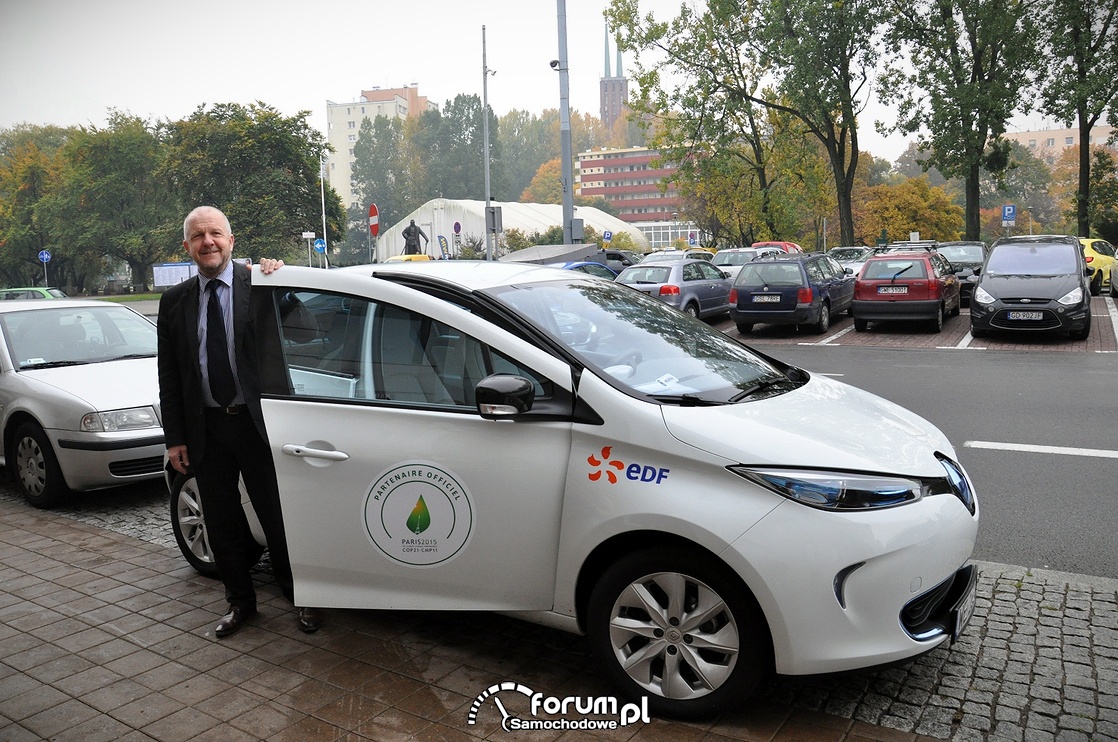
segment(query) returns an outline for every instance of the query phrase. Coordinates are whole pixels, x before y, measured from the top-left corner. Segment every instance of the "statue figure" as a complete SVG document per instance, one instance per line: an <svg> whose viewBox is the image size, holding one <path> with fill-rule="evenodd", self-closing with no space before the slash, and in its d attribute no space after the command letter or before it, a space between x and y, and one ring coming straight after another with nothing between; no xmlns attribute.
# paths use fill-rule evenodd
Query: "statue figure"
<svg viewBox="0 0 1118 742"><path fill-rule="evenodd" d="M405 240L404 254L421 254L419 243L419 238L422 237L424 241L424 252L429 243L429 239L419 226L416 225L414 220L411 220L409 225L403 229L402 234Z"/></svg>

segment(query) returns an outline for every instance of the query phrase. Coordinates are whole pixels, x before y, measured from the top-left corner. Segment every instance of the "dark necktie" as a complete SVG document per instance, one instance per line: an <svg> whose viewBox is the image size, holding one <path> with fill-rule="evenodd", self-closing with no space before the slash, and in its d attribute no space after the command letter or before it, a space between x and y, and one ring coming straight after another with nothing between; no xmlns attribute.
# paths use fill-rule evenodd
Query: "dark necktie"
<svg viewBox="0 0 1118 742"><path fill-rule="evenodd" d="M223 313L217 290L219 280L210 280L207 285L208 296L207 303L207 343L208 371L211 394L219 406L225 407L231 404L236 394L235 382L229 360L227 338Z"/></svg>

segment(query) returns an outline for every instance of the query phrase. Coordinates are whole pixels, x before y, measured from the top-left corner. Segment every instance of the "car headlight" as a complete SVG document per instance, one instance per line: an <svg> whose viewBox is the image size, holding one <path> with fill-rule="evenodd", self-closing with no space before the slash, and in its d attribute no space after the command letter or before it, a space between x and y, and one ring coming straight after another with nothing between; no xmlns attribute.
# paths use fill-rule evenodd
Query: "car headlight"
<svg viewBox="0 0 1118 742"><path fill-rule="evenodd" d="M89 413L83 416L80 423L80 430L84 432L110 432L157 427L158 423L153 406L148 406L103 412Z"/></svg>
<svg viewBox="0 0 1118 742"><path fill-rule="evenodd" d="M1083 302L1084 293L1081 287L1077 287L1058 299L1058 303L1067 306L1072 306Z"/></svg>
<svg viewBox="0 0 1118 742"><path fill-rule="evenodd" d="M981 287L977 287L973 294L973 299L978 302L984 304L992 304L996 299L991 294Z"/></svg>
<svg viewBox="0 0 1118 742"><path fill-rule="evenodd" d="M919 479L885 475L849 472L796 469L768 469L731 466L730 470L747 479L783 496L809 506L829 510L860 510L886 508L916 501L933 491Z"/></svg>

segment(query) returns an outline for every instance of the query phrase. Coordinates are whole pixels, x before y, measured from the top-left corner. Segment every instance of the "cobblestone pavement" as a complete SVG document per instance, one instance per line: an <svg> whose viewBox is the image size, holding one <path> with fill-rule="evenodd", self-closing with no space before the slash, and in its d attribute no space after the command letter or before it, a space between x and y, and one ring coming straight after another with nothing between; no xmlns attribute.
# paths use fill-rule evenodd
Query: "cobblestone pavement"
<svg viewBox="0 0 1118 742"><path fill-rule="evenodd" d="M867 738L894 739L1010 740L1015 742L1118 740L1118 580L981 562L978 598L974 620L959 642L895 668L804 679L776 678L763 689L757 703L852 720ZM89 495L51 513L175 550L165 496L157 486L145 485ZM550 646L562 641L564 654L579 657L578 664L592 677L581 643L551 630L510 620L518 633ZM422 619L427 630L461 635L460 614L436 614ZM747 738L734 733L735 720L719 720L707 729L702 739ZM23 503L6 487L0 487L0 503ZM891 737L884 733L891 730L904 736Z"/></svg>

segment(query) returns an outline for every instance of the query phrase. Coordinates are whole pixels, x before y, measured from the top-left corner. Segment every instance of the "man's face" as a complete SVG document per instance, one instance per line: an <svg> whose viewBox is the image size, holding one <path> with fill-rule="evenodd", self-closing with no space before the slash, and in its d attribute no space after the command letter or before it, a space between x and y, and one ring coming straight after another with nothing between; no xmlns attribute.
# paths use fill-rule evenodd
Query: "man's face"
<svg viewBox="0 0 1118 742"><path fill-rule="evenodd" d="M234 237L229 230L224 216L217 209L207 209L198 212L191 221L187 233L187 238L183 244L189 255L196 264L200 273L208 278L213 278L221 274L230 260L234 243Z"/></svg>

